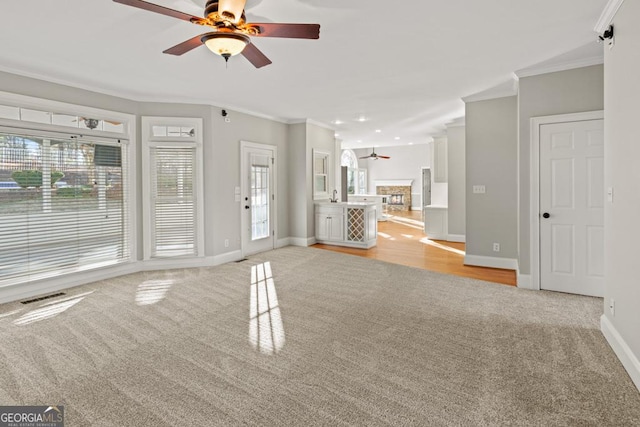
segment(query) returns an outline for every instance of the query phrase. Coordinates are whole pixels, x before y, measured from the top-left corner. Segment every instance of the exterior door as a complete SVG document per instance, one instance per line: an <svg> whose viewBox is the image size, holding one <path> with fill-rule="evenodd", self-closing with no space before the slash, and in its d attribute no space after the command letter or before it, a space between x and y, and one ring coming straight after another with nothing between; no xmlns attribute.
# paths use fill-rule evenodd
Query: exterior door
<svg viewBox="0 0 640 427"><path fill-rule="evenodd" d="M541 125L540 131L540 289L595 296L602 296L604 292L603 274L604 266L604 144L603 119Z"/></svg>
<svg viewBox="0 0 640 427"><path fill-rule="evenodd" d="M275 224L274 220L275 204L275 147L247 143L243 143L241 147L242 169L241 191L242 231L242 248L243 256L273 249L275 244Z"/></svg>

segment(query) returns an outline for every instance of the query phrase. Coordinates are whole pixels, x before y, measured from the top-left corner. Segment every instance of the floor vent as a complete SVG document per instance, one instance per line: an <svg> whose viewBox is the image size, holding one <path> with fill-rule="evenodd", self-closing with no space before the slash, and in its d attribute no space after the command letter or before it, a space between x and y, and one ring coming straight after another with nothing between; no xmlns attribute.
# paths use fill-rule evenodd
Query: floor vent
<svg viewBox="0 0 640 427"><path fill-rule="evenodd" d="M241 259L234 262L238 263L243 262L249 260L246 258Z"/></svg>
<svg viewBox="0 0 640 427"><path fill-rule="evenodd" d="M24 301L21 301L21 304L28 304L40 301L57 297L66 295L65 293L61 292L59 293L53 294L28 300Z"/></svg>

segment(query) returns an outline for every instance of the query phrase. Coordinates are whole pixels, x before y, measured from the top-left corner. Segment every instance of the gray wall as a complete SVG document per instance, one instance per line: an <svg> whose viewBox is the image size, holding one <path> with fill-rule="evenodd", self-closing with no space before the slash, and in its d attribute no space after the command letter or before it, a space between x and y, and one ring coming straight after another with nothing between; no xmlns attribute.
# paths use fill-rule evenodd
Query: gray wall
<svg viewBox="0 0 640 427"><path fill-rule="evenodd" d="M467 157L466 168L466 204L467 210L466 225L466 255L495 257L513 259L517 259L517 96L466 103L466 153ZM472 189L473 185L486 185L486 194L473 194ZM493 251L493 242L501 244L500 253Z"/></svg>
<svg viewBox="0 0 640 427"><path fill-rule="evenodd" d="M421 205L421 197L422 167L430 167L431 163L431 153L427 144L410 145L406 145L393 147L384 147L376 148L376 153L380 155L387 155L391 157L390 159L381 159L377 160L369 159L359 159L359 167L367 169L368 186L367 191L370 194L375 194L375 180L412 179L412 209L420 209ZM371 154L371 149L359 149L354 151L358 157L366 156Z"/></svg>
<svg viewBox="0 0 640 427"><path fill-rule="evenodd" d="M464 236L466 232L466 215L465 182L466 171L465 160L466 156L465 141L465 126L454 126L447 129L447 158L448 204L448 234L453 235Z"/></svg>
<svg viewBox="0 0 640 427"><path fill-rule="evenodd" d="M640 239L640 175L638 165L640 158L640 145L638 141L638 119L640 115L640 56L638 48L640 44L640 2L627 0L622 5L614 19L616 45L611 50L605 49L605 188L612 187L614 191L613 203L607 202L605 206L605 314L628 346L637 363L640 358L640 281L638 277L638 243ZM611 298L615 298L615 316L609 311L608 304ZM640 371L636 370L634 380L640 389Z"/></svg>
<svg viewBox="0 0 640 427"><path fill-rule="evenodd" d="M306 128L306 166L309 173L306 174L307 179L306 184L306 194L310 195L307 199L306 212L307 224L306 237L311 238L315 236L315 209L313 197L312 179L313 163L313 149L331 153L330 163L332 167L335 166L335 160L338 155L335 151L336 147L335 140L335 131L330 129L307 123ZM330 194L336 187L335 176L335 171L331 170L329 173L328 189Z"/></svg>
<svg viewBox="0 0 640 427"><path fill-rule="evenodd" d="M519 85L518 107L519 111L519 188L520 192L519 207L519 269L521 274L530 274L530 190L530 146L530 118L535 117L600 110L604 109L603 65L597 65L578 69L520 78Z"/></svg>
<svg viewBox="0 0 640 427"><path fill-rule="evenodd" d="M0 91L18 94L137 115L137 193L142 196L142 178L139 174L141 169L141 116L199 117L204 120L204 175L205 255L214 256L240 249L240 203L235 201L234 188L240 185L240 141L249 141L277 146L278 152L278 239L292 237L290 226L290 212L293 205L290 201L291 190L288 183L299 183L300 179L291 179L292 175L303 176L307 173L304 152L301 161L292 161L289 140L292 133L295 137L296 126L228 110L231 123L224 122L219 107L205 105L139 102L6 73L0 71ZM142 198L138 197L136 208L136 220L137 258L142 260ZM311 195L303 189L296 188L296 198L302 200L305 207ZM224 239L229 239L230 247L224 248ZM302 166L295 170L290 170L290 164ZM304 141L306 128L302 125Z"/></svg>
<svg viewBox="0 0 640 427"><path fill-rule="evenodd" d="M289 149L287 157L289 165L290 193L289 203L290 219L289 230L290 228L290 236L296 238L306 238L307 226L307 184L306 141L306 123L290 124L288 131Z"/></svg>
<svg viewBox="0 0 640 427"><path fill-rule="evenodd" d="M240 141L245 141L276 146L278 159L277 174L277 239L289 238L289 166L287 153L289 148L287 130L287 124L228 110L229 123L225 122L219 107L209 107L211 126L207 127L208 121L205 117L205 128L212 136L205 140L204 154L205 158L205 208L205 222L210 222L212 226L212 236L207 234L208 238L213 237L214 241L213 251L217 254L240 249L241 211L241 203L235 201L234 187L241 185ZM230 239L230 248L224 247L224 239ZM170 114L169 108L166 115Z"/></svg>

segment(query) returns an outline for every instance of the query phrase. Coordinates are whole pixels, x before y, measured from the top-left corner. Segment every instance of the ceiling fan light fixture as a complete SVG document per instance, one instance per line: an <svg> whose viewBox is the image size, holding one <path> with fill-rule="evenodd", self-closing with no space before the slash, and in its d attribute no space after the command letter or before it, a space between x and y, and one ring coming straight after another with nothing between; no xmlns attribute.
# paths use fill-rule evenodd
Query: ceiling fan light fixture
<svg viewBox="0 0 640 427"><path fill-rule="evenodd" d="M247 35L236 33L216 32L218 33L210 33L203 36L201 40L207 47L211 51L216 54L226 58L237 55L243 51L246 45L250 43L250 39Z"/></svg>

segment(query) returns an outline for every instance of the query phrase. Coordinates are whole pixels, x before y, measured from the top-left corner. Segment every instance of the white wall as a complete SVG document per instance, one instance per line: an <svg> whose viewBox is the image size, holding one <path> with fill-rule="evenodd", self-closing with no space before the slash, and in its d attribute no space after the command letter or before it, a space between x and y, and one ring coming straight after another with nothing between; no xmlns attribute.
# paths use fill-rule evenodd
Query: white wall
<svg viewBox="0 0 640 427"><path fill-rule="evenodd" d="M517 96L466 103L466 152L467 156L466 169L467 206L466 251L467 255L497 258L517 259ZM476 194L472 192L473 185L485 185L486 194ZM500 243L500 252L493 252L493 243Z"/></svg>
<svg viewBox="0 0 640 427"><path fill-rule="evenodd" d="M612 187L614 191L613 201L605 204L605 302L603 331L637 386L640 390L640 280L638 276L638 244L640 237L640 151L638 124L640 116L640 37L640 3L636 0L626 0L617 13L613 23L615 30L615 46L610 50L605 47L605 188ZM609 303L615 299L615 316L609 308Z"/></svg>
<svg viewBox="0 0 640 427"><path fill-rule="evenodd" d="M530 149L531 145L530 136L530 119L534 117L600 110L604 109L603 65L597 65L575 69L522 78L519 82L518 107L519 111L519 163L519 268L521 274L530 274L530 189Z"/></svg>
<svg viewBox="0 0 640 427"><path fill-rule="evenodd" d="M384 180L401 179L405 180L409 179L413 180L411 189L412 197L412 209L417 210L421 209L422 187L422 167L430 167L431 163L431 153L427 144L410 145L390 147L384 147L376 148L376 153L380 155L386 155L392 157L389 159L381 159L377 160L369 159L359 159L359 168L367 168L368 186L367 192L370 194L376 194L375 181L380 180ZM359 158L371 154L371 149L359 149L354 151Z"/></svg>
<svg viewBox="0 0 640 427"><path fill-rule="evenodd" d="M461 239L466 233L466 194L465 183L466 169L465 160L466 156L465 139L465 126L459 125L453 125L447 127L447 176L448 186L447 190L448 194L447 199L448 211L448 234L456 236Z"/></svg>

